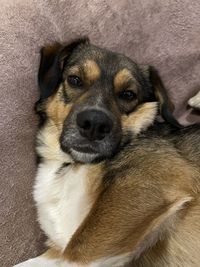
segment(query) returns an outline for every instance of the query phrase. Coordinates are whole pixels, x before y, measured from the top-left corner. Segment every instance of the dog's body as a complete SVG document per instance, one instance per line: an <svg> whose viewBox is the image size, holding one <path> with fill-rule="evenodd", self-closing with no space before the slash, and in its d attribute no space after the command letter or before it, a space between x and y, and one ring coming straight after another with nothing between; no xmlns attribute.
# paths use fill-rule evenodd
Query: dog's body
<svg viewBox="0 0 200 267"><path fill-rule="evenodd" d="M86 92L75 98L72 92L67 97L72 101L67 102L63 84L54 81L54 89L58 88L56 92L48 94L39 104L39 112L45 113L45 122L40 129L37 139L37 150L40 160L34 191L34 197L38 211L38 218L41 226L48 237L49 251L42 256L23 263L18 266L51 266L70 267L83 266L98 267L123 266L127 264L131 266L164 267L198 267L200 260L200 145L200 126L193 126L186 129L176 129L177 124L171 115L167 104L168 100L162 86L161 81L153 76L151 81L159 89L155 93L159 99L162 111L168 121L172 122L175 126L165 123L155 123L158 110L156 102L148 102L148 96L153 101L153 93L146 91L145 96L135 99L131 98L134 103L130 104L130 89L126 108L124 103L119 102L121 116L114 102L103 101L104 95L100 95L96 100ZM100 59L106 62L101 51L92 49L89 45L81 42L78 47L83 46L83 50L90 48L98 59L95 63L91 55L84 64L85 72L89 69L90 80L99 81L106 75L103 71ZM117 91L127 78L129 88L131 76L130 67L125 68L119 64L121 69L114 72L114 85ZM77 71L77 64L74 63L79 52L75 48L74 58L68 59L67 68L64 62L65 69L71 68ZM134 73L137 79L133 82L148 85L136 67ZM48 73L41 67L40 73L44 82L44 76L48 76L48 87L52 85L49 80L53 76L48 67ZM77 149L79 134L88 140ZM93 106L88 109L93 113L88 117L87 113L88 103ZM48 65L52 66L52 58L48 57ZM93 87L93 92L97 96L97 87ZM53 73L58 72L57 65ZM140 95L137 88L135 94ZM87 104L83 104L86 98ZM112 61L116 59L112 56Z"/></svg>

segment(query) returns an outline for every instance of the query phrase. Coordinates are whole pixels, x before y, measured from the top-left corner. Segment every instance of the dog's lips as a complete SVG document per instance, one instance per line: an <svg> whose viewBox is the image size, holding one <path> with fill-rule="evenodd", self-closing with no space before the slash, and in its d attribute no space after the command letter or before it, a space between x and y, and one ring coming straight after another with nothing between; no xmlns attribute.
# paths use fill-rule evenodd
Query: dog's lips
<svg viewBox="0 0 200 267"><path fill-rule="evenodd" d="M98 154L98 150L97 152L93 147L85 145L75 145L77 146L73 146L70 148L78 152L90 154Z"/></svg>
<svg viewBox="0 0 200 267"><path fill-rule="evenodd" d="M94 161L95 159L99 157L99 153L94 152L90 150L86 150L85 148L84 152L80 150L80 148L78 149L70 148L70 153L72 157L75 161L78 161L86 163L90 163Z"/></svg>
<svg viewBox="0 0 200 267"><path fill-rule="evenodd" d="M88 140L84 138L76 131L72 132L66 128L65 129L62 134L60 140L60 146L63 152L70 154L74 161L81 162L87 162L85 163L91 162L105 160L103 159L109 158L114 154L120 142L119 141L114 134L107 137L102 140Z"/></svg>

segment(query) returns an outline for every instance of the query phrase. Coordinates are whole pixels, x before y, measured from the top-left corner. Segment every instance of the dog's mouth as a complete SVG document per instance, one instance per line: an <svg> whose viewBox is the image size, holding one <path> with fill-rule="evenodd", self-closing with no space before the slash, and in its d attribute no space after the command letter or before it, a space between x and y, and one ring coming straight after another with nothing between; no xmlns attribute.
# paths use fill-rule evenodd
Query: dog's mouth
<svg viewBox="0 0 200 267"><path fill-rule="evenodd" d="M98 154L98 151L91 146L87 145L77 145L72 147L71 146L71 150L82 153L91 154Z"/></svg>
<svg viewBox="0 0 200 267"><path fill-rule="evenodd" d="M69 151L69 152L74 160L77 161L85 163L97 162L96 161L101 158L101 155L97 152L92 151L94 150L86 149L84 147L84 149L76 147L76 150L75 148L71 148Z"/></svg>
<svg viewBox="0 0 200 267"><path fill-rule="evenodd" d="M61 141L61 149L66 153L70 154L70 155L75 162L88 163L93 163L99 161L103 158L102 152L97 150L98 149L94 148L90 145L77 145L79 144L73 145L73 144L66 146L66 142L63 146L63 144Z"/></svg>
<svg viewBox="0 0 200 267"><path fill-rule="evenodd" d="M80 139L74 136L75 137L69 137L69 139L67 135L61 137L60 141L61 149L66 153L70 154L73 159L75 162L90 163L95 163L107 158L109 158L113 155L115 150L117 149L119 142L119 140L113 140L114 138L110 140L103 140L100 142L87 142L81 138Z"/></svg>
<svg viewBox="0 0 200 267"><path fill-rule="evenodd" d="M89 163L96 162L103 158L107 157L108 155L104 153L105 152L101 149L99 149L99 145L95 144L81 144L78 142L77 141L75 145L71 139L71 142L67 142L66 139L63 143L61 140L61 149L65 152L71 155L71 156L75 162ZM109 151L109 149L106 149L106 151Z"/></svg>

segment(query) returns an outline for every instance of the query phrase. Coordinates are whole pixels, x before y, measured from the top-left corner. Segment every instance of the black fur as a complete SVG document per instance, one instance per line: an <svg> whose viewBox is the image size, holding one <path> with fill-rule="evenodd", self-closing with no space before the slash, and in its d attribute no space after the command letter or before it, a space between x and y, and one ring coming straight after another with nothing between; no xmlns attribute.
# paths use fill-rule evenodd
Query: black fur
<svg viewBox="0 0 200 267"><path fill-rule="evenodd" d="M62 72L65 67L68 58L74 49L78 46L82 44L86 44L89 40L85 38L83 39L79 39L73 42L68 45L55 44L54 46L50 47L45 47L41 49L41 58L38 76L38 82L40 90L40 97L41 99L45 99L52 95L58 87L62 80Z"/></svg>

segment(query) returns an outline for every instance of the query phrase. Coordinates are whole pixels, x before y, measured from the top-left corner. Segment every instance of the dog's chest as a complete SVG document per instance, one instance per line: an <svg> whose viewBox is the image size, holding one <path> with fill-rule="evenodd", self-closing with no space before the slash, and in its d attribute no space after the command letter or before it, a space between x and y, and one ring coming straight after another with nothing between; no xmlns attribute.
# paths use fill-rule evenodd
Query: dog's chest
<svg viewBox="0 0 200 267"><path fill-rule="evenodd" d="M87 179L88 169L83 165L76 169L70 166L69 166L60 171L61 163L54 161L49 161L46 163L42 163L39 167L34 190L34 199L35 199L38 211L38 217L42 228L50 239L57 245L63 249L66 247L70 239L90 210L92 203L90 200L88 192L88 183Z"/></svg>

